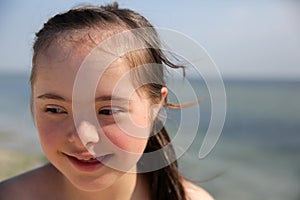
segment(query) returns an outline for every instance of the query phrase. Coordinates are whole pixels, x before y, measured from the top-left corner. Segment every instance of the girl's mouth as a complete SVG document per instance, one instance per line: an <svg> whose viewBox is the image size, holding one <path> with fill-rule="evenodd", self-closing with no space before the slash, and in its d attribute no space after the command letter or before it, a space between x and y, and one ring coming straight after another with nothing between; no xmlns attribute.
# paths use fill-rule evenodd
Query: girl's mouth
<svg viewBox="0 0 300 200"><path fill-rule="evenodd" d="M97 157L87 157L73 156L65 154L73 166L78 170L84 172L92 172L104 167L106 162L114 155L112 154L108 154L103 156Z"/></svg>

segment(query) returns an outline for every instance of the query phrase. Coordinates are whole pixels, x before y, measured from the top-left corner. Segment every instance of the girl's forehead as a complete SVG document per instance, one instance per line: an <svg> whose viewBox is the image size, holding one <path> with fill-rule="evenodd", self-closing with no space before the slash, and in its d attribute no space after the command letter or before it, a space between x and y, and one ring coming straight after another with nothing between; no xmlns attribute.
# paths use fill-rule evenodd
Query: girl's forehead
<svg viewBox="0 0 300 200"><path fill-rule="evenodd" d="M105 66L101 63L100 63L98 58L103 58L103 52L97 51L96 55L91 56L91 52L96 52L92 50L96 47L96 44L92 44L90 40L86 39L84 33L73 33L73 35L68 35L65 37L61 36L55 40L42 52L37 56L36 61L37 77L39 81L42 76L48 80L51 76L58 80L59 76L63 81L70 80L69 82L73 82L77 74L79 69L87 67L90 68L88 72L92 74L96 73L105 77L120 77L124 74L128 72L130 69L128 61L125 57L122 57L111 60L109 65ZM83 64L87 61L93 65L92 67Z"/></svg>
<svg viewBox="0 0 300 200"><path fill-rule="evenodd" d="M100 31L96 33L88 31L77 31L79 32L64 33L51 42L49 46L36 57L37 78L35 84L42 81L46 87L40 89L44 89L49 86L53 87L53 83L57 89L64 85L64 89L72 89L79 69L81 68L83 63L98 44L111 33L103 33L107 36L100 35ZM130 67L130 62L126 56L115 59L109 66L105 66L100 63L95 62L92 68L89 73L99 73L99 84L101 81L101 88L112 89L111 87L117 84L122 79L127 87L132 84L131 76L129 74L131 66ZM95 57L102 57L101 51ZM102 70L102 74L98 72Z"/></svg>
<svg viewBox="0 0 300 200"><path fill-rule="evenodd" d="M37 64L37 78L41 73L44 76L55 76L64 74L65 78L70 78L75 79L79 72L85 71L83 72L87 75L95 76L93 75L98 73L99 77L120 77L124 75L129 73L130 69L128 62L124 57L112 61L109 65L104 65L97 60L93 61L88 65L84 64L86 58L88 54L88 50L86 53L83 49L79 50L69 50L68 54L67 52L53 51L39 57Z"/></svg>
<svg viewBox="0 0 300 200"><path fill-rule="evenodd" d="M106 58L107 53L98 51L96 54L91 54L92 49L94 48L84 44L71 42L64 42L62 43L54 43L38 55L35 64L38 70L41 68L51 69L52 70L58 68L65 68L77 70L81 67L85 67L86 63L89 63L93 65L92 69L94 70L98 68L100 70L107 70L119 68L119 71L121 66L122 70L129 70L129 63L127 58L123 56L121 57L114 56L112 60L110 56ZM103 61L107 64L104 66Z"/></svg>
<svg viewBox="0 0 300 200"><path fill-rule="evenodd" d="M34 84L34 92L37 96L43 93L53 93L63 95L69 99L72 97L72 93L74 90L75 82L82 81L78 84L82 86L85 85L85 91L88 90L94 91L96 89L95 95L98 96L102 95L108 96L113 94L113 92L120 94L118 95L129 96L134 92L134 87L131 79L128 73L129 71L127 67L123 65L121 58L113 63L101 74L97 71L90 71L90 74L85 74L87 75L84 80L78 79L78 70L75 66L71 66L63 63L60 65L54 65L42 67L37 71L37 75L36 80ZM93 81L95 77L95 73L99 75L96 81Z"/></svg>

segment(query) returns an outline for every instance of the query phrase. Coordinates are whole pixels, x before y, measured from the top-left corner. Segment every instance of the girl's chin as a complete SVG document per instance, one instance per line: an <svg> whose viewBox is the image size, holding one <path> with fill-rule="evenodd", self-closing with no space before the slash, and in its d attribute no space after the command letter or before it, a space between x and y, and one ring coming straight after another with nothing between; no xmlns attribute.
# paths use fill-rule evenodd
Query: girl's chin
<svg viewBox="0 0 300 200"><path fill-rule="evenodd" d="M90 177L86 177L87 175L80 176L75 178L71 178L70 176L69 180L74 187L79 190L85 192L99 192L104 190L114 185L122 175L116 172L108 174L107 174L94 178Z"/></svg>

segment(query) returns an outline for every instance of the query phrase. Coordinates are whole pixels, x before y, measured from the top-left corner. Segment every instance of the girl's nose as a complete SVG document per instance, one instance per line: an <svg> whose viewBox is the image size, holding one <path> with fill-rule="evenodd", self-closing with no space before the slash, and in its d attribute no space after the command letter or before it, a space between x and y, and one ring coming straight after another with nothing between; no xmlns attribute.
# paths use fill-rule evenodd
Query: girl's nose
<svg viewBox="0 0 300 200"><path fill-rule="evenodd" d="M87 146L89 144L94 144L99 142L99 135L97 131L97 128L92 124L87 121L83 121L76 127L76 131L80 139L84 146Z"/></svg>

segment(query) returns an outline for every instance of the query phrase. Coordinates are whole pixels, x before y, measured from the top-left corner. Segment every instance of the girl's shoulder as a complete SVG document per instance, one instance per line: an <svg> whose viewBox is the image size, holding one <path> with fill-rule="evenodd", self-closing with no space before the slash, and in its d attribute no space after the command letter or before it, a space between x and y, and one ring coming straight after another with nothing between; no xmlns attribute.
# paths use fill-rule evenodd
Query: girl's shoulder
<svg viewBox="0 0 300 200"><path fill-rule="evenodd" d="M40 199L40 197L44 195L47 190L47 185L49 186L48 182L51 182L51 180L55 172L54 171L52 166L50 165L45 165L45 166L38 168L22 174L9 179L2 182L0 182L0 199L12 199L29 200Z"/></svg>
<svg viewBox="0 0 300 200"><path fill-rule="evenodd" d="M207 191L200 187L186 180L184 180L183 185L187 194L189 198L187 199L194 200L214 200L214 199Z"/></svg>

